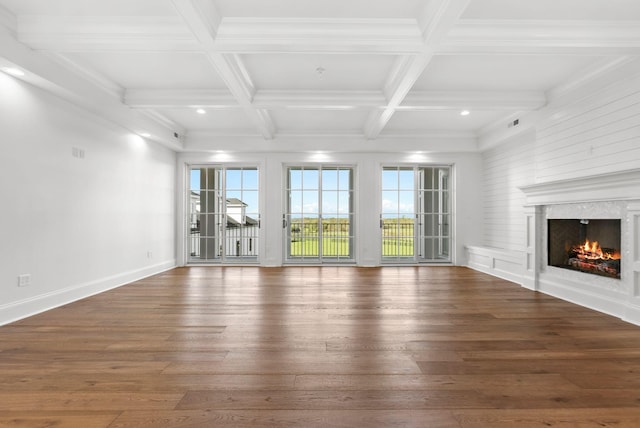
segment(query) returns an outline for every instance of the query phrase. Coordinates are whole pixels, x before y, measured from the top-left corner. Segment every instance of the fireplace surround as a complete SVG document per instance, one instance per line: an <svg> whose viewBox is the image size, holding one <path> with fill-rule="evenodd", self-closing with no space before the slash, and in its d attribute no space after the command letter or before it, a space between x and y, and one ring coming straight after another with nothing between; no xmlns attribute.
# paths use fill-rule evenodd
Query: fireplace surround
<svg viewBox="0 0 640 428"><path fill-rule="evenodd" d="M640 169L612 173L541 183L520 187L526 196L525 215L526 233L523 265L522 285L530 289L542 292L603 312L616 316L640 326ZM587 268L590 262L578 263L581 259L571 250L573 238L567 236L575 234L579 235L575 244L580 244L580 234L590 233L584 222L593 223L598 238L584 236L585 241L590 238L588 250L592 250L592 242L598 240L599 246L619 253L619 269L613 274L615 262L608 262L608 266L590 267L605 270L608 274L595 274L563 265L573 263ZM550 246L549 238L560 233L563 241L559 248ZM569 231L557 232L563 226L568 226Z"/></svg>

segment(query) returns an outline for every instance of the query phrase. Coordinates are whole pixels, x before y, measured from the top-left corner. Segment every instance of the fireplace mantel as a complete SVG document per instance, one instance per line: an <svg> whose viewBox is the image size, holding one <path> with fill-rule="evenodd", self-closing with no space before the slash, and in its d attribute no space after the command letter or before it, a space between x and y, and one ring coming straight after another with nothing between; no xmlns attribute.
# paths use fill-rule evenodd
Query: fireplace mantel
<svg viewBox="0 0 640 428"><path fill-rule="evenodd" d="M640 169L634 169L614 173L602 174L570 179L554 181L523 186L519 188L526 195L526 205L530 206L603 201L632 200L640 200Z"/></svg>
<svg viewBox="0 0 640 428"><path fill-rule="evenodd" d="M640 325L640 168L612 173L592 175L583 177L535 184L520 187L526 198L524 210L526 229L522 282L524 287L551 295L610 314ZM621 218L622 266L620 279L597 278L585 273L573 272L547 265L546 246L547 220L556 218Z"/></svg>

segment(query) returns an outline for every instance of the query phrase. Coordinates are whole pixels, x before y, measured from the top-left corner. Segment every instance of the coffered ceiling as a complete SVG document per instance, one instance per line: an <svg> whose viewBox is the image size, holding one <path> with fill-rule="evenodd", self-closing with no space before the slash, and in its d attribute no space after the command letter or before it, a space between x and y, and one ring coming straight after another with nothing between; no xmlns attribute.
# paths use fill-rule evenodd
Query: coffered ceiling
<svg viewBox="0 0 640 428"><path fill-rule="evenodd" d="M372 151L405 150L474 151L496 134L503 135L511 121L548 105L558 93L634 62L640 53L640 2L634 0L99 0L0 0L0 67L19 67L28 73L22 77L133 131L177 150L329 150Z"/></svg>

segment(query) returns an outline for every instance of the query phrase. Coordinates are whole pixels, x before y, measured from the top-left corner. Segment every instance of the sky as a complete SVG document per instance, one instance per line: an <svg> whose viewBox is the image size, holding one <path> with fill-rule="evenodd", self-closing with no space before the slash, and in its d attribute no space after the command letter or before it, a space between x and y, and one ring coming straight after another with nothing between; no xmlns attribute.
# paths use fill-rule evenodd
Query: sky
<svg viewBox="0 0 640 428"><path fill-rule="evenodd" d="M291 168L289 172L290 212L298 216L308 215L312 216L321 214L320 205L324 216L340 217L350 215L350 186L352 170L348 169L331 168L320 170L316 168L303 169L299 168ZM385 168L382 172L382 213L384 217L411 216L414 212L414 197L415 193L414 172L412 168ZM240 199L248 205L247 214L259 212L258 195L258 170L254 168L228 168L226 172L226 192L227 199L232 198ZM192 168L190 182L191 190L199 190L201 170Z"/></svg>

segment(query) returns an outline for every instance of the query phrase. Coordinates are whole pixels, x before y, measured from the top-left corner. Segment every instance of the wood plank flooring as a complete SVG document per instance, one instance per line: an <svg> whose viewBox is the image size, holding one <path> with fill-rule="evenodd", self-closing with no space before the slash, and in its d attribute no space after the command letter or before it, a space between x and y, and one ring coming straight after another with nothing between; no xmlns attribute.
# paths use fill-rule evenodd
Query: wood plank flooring
<svg viewBox="0 0 640 428"><path fill-rule="evenodd" d="M192 267L173 270L0 328L0 427L262 427L640 427L640 327L462 267L395 267L373 268L339 267Z"/></svg>

